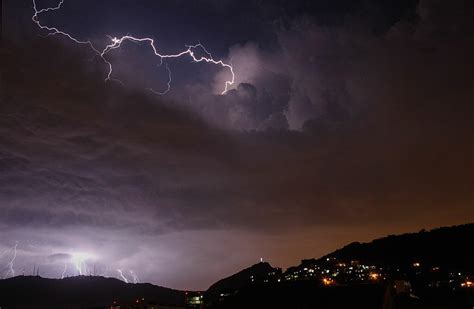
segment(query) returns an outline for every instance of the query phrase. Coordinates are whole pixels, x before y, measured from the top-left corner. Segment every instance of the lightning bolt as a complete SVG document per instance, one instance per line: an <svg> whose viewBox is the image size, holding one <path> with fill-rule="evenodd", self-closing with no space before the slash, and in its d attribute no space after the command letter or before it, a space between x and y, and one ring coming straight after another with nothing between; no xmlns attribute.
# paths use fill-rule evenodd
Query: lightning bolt
<svg viewBox="0 0 474 309"><path fill-rule="evenodd" d="M128 279L125 277L122 271L123 270L117 269L117 271L122 279L125 283L129 283Z"/></svg>
<svg viewBox="0 0 474 309"><path fill-rule="evenodd" d="M10 277L15 277L14 264L17 254L17 248L18 244L17 242L11 250L13 253L11 260L7 263L7 270L3 278L4 279L6 279L10 274Z"/></svg>
<svg viewBox="0 0 474 309"><path fill-rule="evenodd" d="M133 278L133 283L135 284L139 283L139 279L137 275L135 274L133 270L130 270L130 273Z"/></svg>
<svg viewBox="0 0 474 309"><path fill-rule="evenodd" d="M73 253L71 257L71 261L75 267L79 275L81 276L85 274L87 266L86 264L86 260L90 257L88 254L84 253L76 252L77 253Z"/></svg>
<svg viewBox="0 0 474 309"><path fill-rule="evenodd" d="M202 62L216 65L229 70L231 78L225 82L224 88L221 94L225 94L229 89L230 86L234 84L235 80L235 76L233 66L220 60L215 60L210 52L200 43L193 45L185 45L186 49L175 54L163 54L159 52L155 44L155 39L148 37L135 37L130 35L126 35L119 38L117 37L108 36L110 42L101 50L95 47L93 43L89 40L85 41L76 38L70 34L52 26L43 25L40 21L39 14L60 10L65 0L60 0L58 4L54 7L49 7L41 9L37 8L36 0L32 0L33 4L34 13L31 20L42 30L47 31L47 36L60 35L66 37L76 43L89 46L95 54L99 56L107 66L108 70L105 81L116 81L123 84L119 79L112 78L113 72L113 66L106 56L110 51L120 48L123 42L129 41L136 43L147 43L152 50L155 56L160 59L160 67L165 59L179 58L185 56L189 56L194 63L198 63ZM166 94L171 88L171 71L166 63L166 68L168 71L168 78L167 88L163 91L158 91L149 88L153 93L161 95ZM196 55L196 51L200 49L205 55Z"/></svg>
<svg viewBox="0 0 474 309"><path fill-rule="evenodd" d="M61 279L64 279L67 269L67 263L64 263L64 267L61 275Z"/></svg>
<svg viewBox="0 0 474 309"><path fill-rule="evenodd" d="M163 95L167 93L168 93L171 88L171 80L172 82L171 75L171 70L169 68L167 63L166 62L165 66L168 72L168 76L167 89L166 89L162 92L158 92L151 88L146 89L157 95ZM158 65L161 66L161 65L162 64Z"/></svg>

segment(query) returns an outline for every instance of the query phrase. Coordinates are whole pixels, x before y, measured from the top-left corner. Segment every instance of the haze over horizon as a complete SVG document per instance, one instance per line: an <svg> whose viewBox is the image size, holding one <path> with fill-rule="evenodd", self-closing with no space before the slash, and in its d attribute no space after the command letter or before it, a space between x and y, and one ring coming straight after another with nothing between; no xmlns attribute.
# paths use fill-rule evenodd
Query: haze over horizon
<svg viewBox="0 0 474 309"><path fill-rule="evenodd" d="M165 90L169 73L146 44L127 42L107 55L114 67L114 76L125 83L104 82L108 67L89 47L77 44L63 36L48 36L30 20L34 13L31 0L5 0L2 9L2 29L0 107L0 278L9 277L8 266L16 244L15 274L29 273L39 265L42 276L54 278L91 271L119 278L119 268L131 282L135 273L139 281L185 290L204 290L216 281L263 259L283 269L305 258L316 258L354 241L366 241L390 235L474 222L473 194L474 70L474 3L469 1L330 1L320 0L236 1L232 0L160 1L65 1L61 10L43 13L40 20L103 48L110 43L110 38L128 34L154 38L161 52L174 53L191 44L202 43L214 58L232 64L236 80L227 93L220 94L231 73L225 68L207 63L191 63L189 57L165 61L173 76L169 93L159 97L146 89ZM54 7L58 1L36 0L38 8Z"/></svg>

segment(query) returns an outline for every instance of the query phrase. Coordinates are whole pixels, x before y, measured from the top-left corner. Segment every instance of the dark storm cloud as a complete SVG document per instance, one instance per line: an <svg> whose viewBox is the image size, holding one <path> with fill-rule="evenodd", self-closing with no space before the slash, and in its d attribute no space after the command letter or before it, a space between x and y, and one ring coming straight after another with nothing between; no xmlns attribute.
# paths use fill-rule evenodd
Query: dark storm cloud
<svg viewBox="0 0 474 309"><path fill-rule="evenodd" d="M327 118L331 122L341 122L356 117L361 110L365 111L369 104L380 105L380 101L392 101L393 93L399 89L407 71L413 72L422 84L443 83L451 86L463 77L452 80L450 74L470 74L460 66L466 59L472 47L470 32L473 27L469 13L463 15L460 11L464 8L471 12L470 3L454 2L449 9L436 3L421 2L416 10L418 18L402 18L394 21L386 29L374 31L373 10L362 6L352 15L345 16L342 22L329 26L318 21L317 17L306 16L292 21L291 25L284 27L276 27L275 32L279 47L271 52L265 50L255 43L234 46L230 52L229 58L235 66L237 84L246 83L255 87L259 103L247 105L247 99L240 103L231 96L218 99L227 103L219 103L215 109L207 104L204 110L200 109L199 99L191 102L206 118L222 121L220 125L247 130L267 128L261 124L274 114L281 119L284 114L291 129L301 130L307 120L314 123L313 119ZM426 99L414 93L404 98L404 102L413 102ZM218 86L224 82L227 77L223 71L216 78ZM447 56L452 67L442 68ZM447 54L448 50L460 54L455 58ZM451 70L440 75L435 73L441 69ZM198 87L195 95L199 98L202 89ZM457 42L456 51L452 51L453 40ZM438 90L450 92L452 88L445 87ZM204 96L203 101L213 101L208 96ZM411 14L409 9L405 16Z"/></svg>
<svg viewBox="0 0 474 309"><path fill-rule="evenodd" d="M181 288L205 288L213 280L249 262L261 250L285 266L292 260L321 254L355 237L370 237L386 231L384 224L391 223L402 231L427 226L461 223L472 218L473 31L472 4L465 2L420 2L416 8L388 9L356 2L334 5L319 1L319 5L301 4L300 10L287 3L284 11L265 1L255 4L270 22L283 17L258 33L265 33L267 44L250 35L251 42L234 40L228 54L236 70L237 83L226 95L214 95L212 90L219 89L227 72L200 71L206 78L178 82L170 96L158 97L130 88L103 82L103 65L89 53L58 38L28 37L27 41L7 40L2 50L2 88L0 114L0 244L6 248L21 240L19 262L29 266L42 256L50 268L44 270L50 276L60 276L65 262L75 251L92 253L89 260L115 268L133 269L142 279ZM233 8L242 14L250 9L232 1L213 3L220 12ZM329 244L319 236L330 233L336 242ZM327 17L320 10L322 3L326 3ZM241 29L242 39L249 30ZM241 252L230 257L228 252Z"/></svg>

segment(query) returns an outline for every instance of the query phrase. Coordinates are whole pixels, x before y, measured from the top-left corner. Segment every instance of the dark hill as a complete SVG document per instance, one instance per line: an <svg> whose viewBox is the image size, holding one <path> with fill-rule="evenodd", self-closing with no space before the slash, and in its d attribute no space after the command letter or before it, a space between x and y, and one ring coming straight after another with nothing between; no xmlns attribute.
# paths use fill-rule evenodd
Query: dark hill
<svg viewBox="0 0 474 309"><path fill-rule="evenodd" d="M119 304L129 304L134 302L135 300L144 298L147 303L149 302L168 305L178 305L183 306L185 299L185 292L148 284L128 284L113 278L86 276L73 277L62 279L50 279L33 276L18 276L10 279L0 280L0 308L102 308L109 307L115 301Z"/></svg>
<svg viewBox="0 0 474 309"><path fill-rule="evenodd" d="M254 281L258 281L269 280L273 277L277 277L281 273L281 269L277 268L273 268L269 263L265 262L261 262L245 269L235 274L220 280L215 283L209 287L206 293L211 294L216 294L221 292L226 291L236 290L253 282Z"/></svg>
<svg viewBox="0 0 474 309"><path fill-rule="evenodd" d="M209 287L205 294L207 305L211 307L216 304L220 303L225 299L233 296L236 291L249 286L263 282L272 283L277 281L281 274L281 268L273 268L268 262L260 262L249 267L235 274L218 281Z"/></svg>
<svg viewBox="0 0 474 309"><path fill-rule="evenodd" d="M327 258L333 257L342 260L358 260L365 263L378 265L393 266L409 266L416 262L420 262L422 266L438 266L450 269L473 273L474 271L474 251L472 247L474 243L474 223L456 226L439 228L428 231L423 230L417 233L409 233L396 236L392 235L365 243L354 242L326 256L322 257L319 261L323 261Z"/></svg>

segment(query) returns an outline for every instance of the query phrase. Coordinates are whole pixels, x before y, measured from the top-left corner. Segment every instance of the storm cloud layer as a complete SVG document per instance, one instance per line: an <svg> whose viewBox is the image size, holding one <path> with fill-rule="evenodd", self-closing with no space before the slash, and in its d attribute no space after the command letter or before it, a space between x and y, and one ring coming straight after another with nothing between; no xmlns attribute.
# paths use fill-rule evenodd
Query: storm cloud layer
<svg viewBox="0 0 474 309"><path fill-rule="evenodd" d="M345 243L405 231L467 222L474 219L472 188L474 73L474 12L471 2L419 1L390 6L344 1L332 6L324 1L277 2L208 1L198 1L211 10L213 23L232 10L232 22L243 27L239 30L227 24L217 31L197 17L189 22L197 28L193 40L202 30L209 46L232 62L236 73L236 84L226 95L215 95L227 72L199 65L185 75L190 63L175 63L176 84L168 96L159 97L142 90L149 73L125 87L103 81L104 67L89 51L57 37L39 38L28 21L28 6L8 5L1 59L2 72L0 114L0 277L6 272L13 246L18 243L15 273L30 273L39 266L43 276L77 275L77 264L87 264L83 272L117 276L117 269L136 273L141 280L178 288L203 289L216 280L263 257L278 266L289 266L302 258L317 257ZM114 56L122 78L133 81L136 67L120 66L120 59L141 50L126 50ZM175 36L162 36L174 45L177 36L187 41L186 23L174 30ZM171 2L166 11L176 13Z"/></svg>

